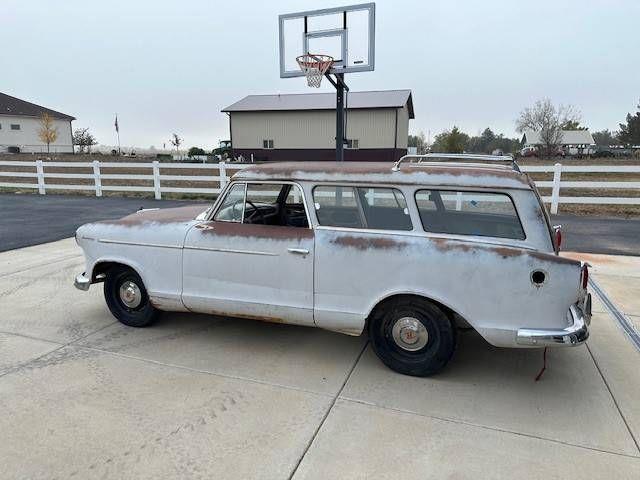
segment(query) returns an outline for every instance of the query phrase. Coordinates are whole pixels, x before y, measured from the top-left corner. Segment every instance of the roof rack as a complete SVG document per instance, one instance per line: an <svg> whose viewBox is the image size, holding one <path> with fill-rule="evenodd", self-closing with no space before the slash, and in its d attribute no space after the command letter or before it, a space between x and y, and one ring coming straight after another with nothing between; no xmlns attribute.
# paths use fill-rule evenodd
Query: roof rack
<svg viewBox="0 0 640 480"><path fill-rule="evenodd" d="M422 163L422 159L440 159L463 160L462 164L471 165L486 165L484 164L474 164L470 162L463 162L470 160L477 160L508 163L513 170L517 172L522 172L512 156L508 155L494 155L472 154L460 154L438 153L428 153L430 154L417 155L411 154L405 155L395 162L392 168L392 171L399 171L401 163L406 160L418 160L418 163Z"/></svg>

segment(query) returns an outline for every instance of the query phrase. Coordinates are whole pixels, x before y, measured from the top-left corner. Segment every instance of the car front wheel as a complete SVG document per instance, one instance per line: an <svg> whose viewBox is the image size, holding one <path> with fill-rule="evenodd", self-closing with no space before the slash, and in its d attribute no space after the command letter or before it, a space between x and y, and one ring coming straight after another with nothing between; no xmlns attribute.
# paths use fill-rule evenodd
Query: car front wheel
<svg viewBox="0 0 640 480"><path fill-rule="evenodd" d="M145 287L140 277L134 270L124 267L118 267L110 270L107 274L104 284L104 296L109 309L114 316L122 323L128 326L137 327L144 327L153 323L156 319L159 313L151 304Z"/></svg>
<svg viewBox="0 0 640 480"><path fill-rule="evenodd" d="M456 328L439 307L425 300L413 298L400 298L393 301L372 316L369 325L369 334L373 349L384 364L393 370L406 375L423 377L435 374L443 368L452 357L456 344Z"/></svg>

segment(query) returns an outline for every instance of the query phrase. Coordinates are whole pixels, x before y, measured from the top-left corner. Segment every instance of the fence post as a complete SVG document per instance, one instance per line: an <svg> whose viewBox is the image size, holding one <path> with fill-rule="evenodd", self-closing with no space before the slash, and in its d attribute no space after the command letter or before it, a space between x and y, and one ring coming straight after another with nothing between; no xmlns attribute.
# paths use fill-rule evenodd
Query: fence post
<svg viewBox="0 0 640 480"><path fill-rule="evenodd" d="M43 162L42 160L36 160L36 168L37 178L38 190L39 194L43 195L46 193L45 186L45 184Z"/></svg>
<svg viewBox="0 0 640 480"><path fill-rule="evenodd" d="M560 193L560 186L561 178L562 164L557 162L554 166L554 171L552 192L551 199L551 214L558 214L558 209Z"/></svg>
<svg viewBox="0 0 640 480"><path fill-rule="evenodd" d="M157 161L153 161L153 171L154 193L156 201L161 199L160 173L159 162Z"/></svg>
<svg viewBox="0 0 640 480"><path fill-rule="evenodd" d="M93 166L94 181L95 187L95 191L96 197L101 197L102 195L101 174L100 167L100 163L97 159L92 162Z"/></svg>
<svg viewBox="0 0 640 480"><path fill-rule="evenodd" d="M222 191L226 185L227 183L226 170L226 166L224 161L220 161L218 165L219 169L219 177L220 191Z"/></svg>

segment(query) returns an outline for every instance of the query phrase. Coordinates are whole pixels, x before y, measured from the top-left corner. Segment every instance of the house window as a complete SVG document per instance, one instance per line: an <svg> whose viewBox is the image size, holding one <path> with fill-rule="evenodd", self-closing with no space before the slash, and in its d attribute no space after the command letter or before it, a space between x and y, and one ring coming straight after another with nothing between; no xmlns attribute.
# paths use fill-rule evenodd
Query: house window
<svg viewBox="0 0 640 480"><path fill-rule="evenodd" d="M274 140L272 139L264 139L263 142L263 148L266 149L273 149L274 147Z"/></svg>
<svg viewBox="0 0 640 480"><path fill-rule="evenodd" d="M20 125L18 124L11 124L11 130L20 130Z"/></svg>
<svg viewBox="0 0 640 480"><path fill-rule="evenodd" d="M359 140L357 139L348 139L346 142L346 148L349 149L358 149L359 147Z"/></svg>

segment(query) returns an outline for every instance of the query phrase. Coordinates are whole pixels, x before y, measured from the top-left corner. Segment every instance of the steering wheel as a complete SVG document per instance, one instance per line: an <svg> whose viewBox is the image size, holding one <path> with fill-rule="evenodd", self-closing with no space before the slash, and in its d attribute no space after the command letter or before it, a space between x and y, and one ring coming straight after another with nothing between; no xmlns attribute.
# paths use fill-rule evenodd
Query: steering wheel
<svg viewBox="0 0 640 480"><path fill-rule="evenodd" d="M257 208L255 204L251 201L250 200L246 200L246 204L247 202L254 210L246 219L249 223L253 223L252 221L256 215L259 215L262 224L267 225L266 220L264 215L261 210Z"/></svg>
<svg viewBox="0 0 640 480"><path fill-rule="evenodd" d="M240 204L241 203L243 203L244 199L237 199L232 205L232 215L233 219L237 218L237 213L242 213L236 211L236 206ZM240 216L241 218L241 215ZM242 218L241 219L242 221Z"/></svg>

